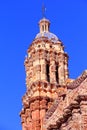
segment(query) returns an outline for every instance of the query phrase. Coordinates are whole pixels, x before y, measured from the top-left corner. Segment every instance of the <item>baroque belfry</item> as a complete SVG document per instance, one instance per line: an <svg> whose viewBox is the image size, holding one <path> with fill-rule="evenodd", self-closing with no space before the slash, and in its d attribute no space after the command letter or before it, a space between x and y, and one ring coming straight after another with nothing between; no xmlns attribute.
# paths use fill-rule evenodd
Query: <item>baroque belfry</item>
<svg viewBox="0 0 87 130"><path fill-rule="evenodd" d="M50 32L50 22L47 18L42 18L39 22L39 24L40 32L38 33L33 41L27 51L27 56L24 63L25 64L26 76L26 92L22 99L23 105L23 107L20 113L22 126L22 130L87 130L87 71L85 70L77 79L73 80L69 78L68 63L68 56L66 52L64 52L64 46L60 39L54 34Z"/></svg>

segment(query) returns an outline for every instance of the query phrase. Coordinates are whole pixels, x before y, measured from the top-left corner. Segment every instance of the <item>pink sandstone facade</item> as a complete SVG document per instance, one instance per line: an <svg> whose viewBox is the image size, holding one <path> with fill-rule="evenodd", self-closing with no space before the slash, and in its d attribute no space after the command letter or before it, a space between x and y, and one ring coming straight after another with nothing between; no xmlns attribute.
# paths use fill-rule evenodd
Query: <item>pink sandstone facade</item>
<svg viewBox="0 0 87 130"><path fill-rule="evenodd" d="M20 112L22 126L22 130L87 130L87 71L84 71L77 79L73 80L69 79L68 62L68 57L67 53L64 52L64 46L62 42L57 38L57 36L49 31L50 25L50 21L45 18L42 18L39 23L40 29L40 33L37 34L34 40L28 49L27 54L28 52L28 54L25 60L26 80L26 85L27 87L26 92L22 99L23 105L23 107L21 113Z"/></svg>

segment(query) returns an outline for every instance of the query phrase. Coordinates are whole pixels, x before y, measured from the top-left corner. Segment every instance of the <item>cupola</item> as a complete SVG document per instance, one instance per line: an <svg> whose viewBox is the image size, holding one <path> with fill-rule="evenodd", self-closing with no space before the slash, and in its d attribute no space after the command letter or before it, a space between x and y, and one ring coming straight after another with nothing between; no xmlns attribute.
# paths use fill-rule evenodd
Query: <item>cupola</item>
<svg viewBox="0 0 87 130"><path fill-rule="evenodd" d="M40 33L47 32L49 32L50 22L48 19L44 18L42 19L41 19L39 23L40 29Z"/></svg>

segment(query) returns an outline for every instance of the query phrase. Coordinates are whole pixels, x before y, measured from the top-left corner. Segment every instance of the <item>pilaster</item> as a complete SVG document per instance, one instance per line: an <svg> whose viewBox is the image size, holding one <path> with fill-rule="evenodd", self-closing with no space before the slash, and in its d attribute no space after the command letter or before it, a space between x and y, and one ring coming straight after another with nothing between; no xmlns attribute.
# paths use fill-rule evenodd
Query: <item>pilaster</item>
<svg viewBox="0 0 87 130"><path fill-rule="evenodd" d="M63 53L59 53L59 58L58 56L59 60L59 66L58 70L59 76L59 83L60 85L64 85L65 77L65 72L64 59L64 54Z"/></svg>
<svg viewBox="0 0 87 130"><path fill-rule="evenodd" d="M53 53L51 50L50 55L50 83L56 83L56 73L55 75L56 70L55 57L54 51Z"/></svg>

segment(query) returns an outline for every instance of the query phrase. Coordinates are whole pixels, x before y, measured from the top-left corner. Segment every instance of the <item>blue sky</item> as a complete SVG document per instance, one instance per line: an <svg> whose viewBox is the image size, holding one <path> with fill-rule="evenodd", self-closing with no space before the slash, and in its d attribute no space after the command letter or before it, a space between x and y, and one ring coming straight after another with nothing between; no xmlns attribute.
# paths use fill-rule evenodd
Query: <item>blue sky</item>
<svg viewBox="0 0 87 130"><path fill-rule="evenodd" d="M14 0L16 1L8 0L3 0L1 1L0 2L0 130L22 130L20 121L19 112L20 112L22 107L22 103L21 99L24 94L26 89L25 82L25 76L24 61L27 49L32 42L36 35L39 31L38 23L39 21L42 17L42 11L41 13L42 4L45 3L46 7L46 16L51 22L51 29L50 27L51 32L55 33L63 42L65 46L65 50L69 55L69 66L70 78L75 78L79 76L86 68L87 70L87 1L85 0L30 0L32 1L26 0Z"/></svg>

